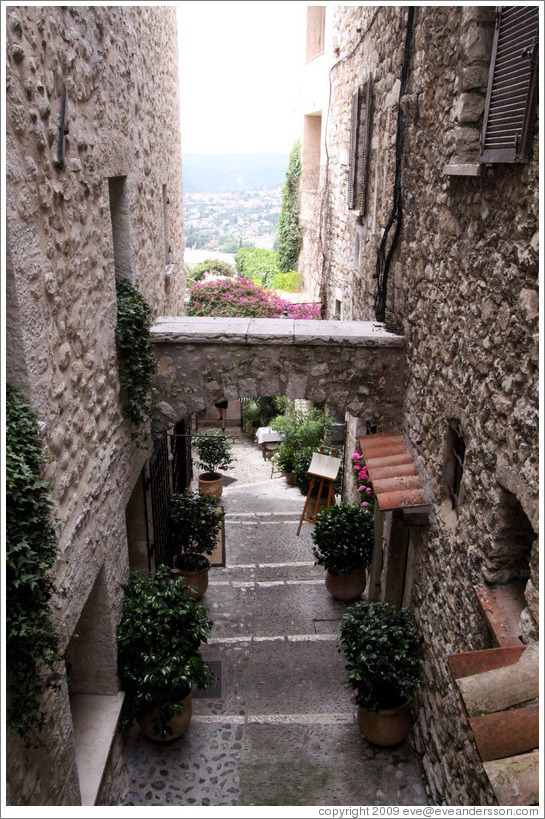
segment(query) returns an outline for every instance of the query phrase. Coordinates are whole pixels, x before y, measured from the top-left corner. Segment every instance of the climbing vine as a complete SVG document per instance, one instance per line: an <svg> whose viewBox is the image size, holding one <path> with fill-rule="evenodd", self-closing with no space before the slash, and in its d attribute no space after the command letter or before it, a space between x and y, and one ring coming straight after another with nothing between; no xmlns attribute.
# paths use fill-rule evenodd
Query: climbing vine
<svg viewBox="0 0 545 819"><path fill-rule="evenodd" d="M278 227L278 267L281 272L286 273L291 270L297 270L298 260L302 242L302 229L300 221L301 200L300 187L300 180L302 171L301 156L301 141L297 140L290 154L289 164L285 182L282 191L282 202Z"/></svg>
<svg viewBox="0 0 545 819"><path fill-rule="evenodd" d="M21 393L8 385L6 391L6 632L7 639L6 654L9 686L8 719L10 725L23 737L32 729L42 730L45 720L41 702L44 690L55 687L60 675L54 669L55 663L62 659L58 652L58 638L51 618L50 603L55 588L49 572L55 561L58 551L50 497L50 487L41 477L42 465L48 460L43 454L36 415Z"/></svg>
<svg viewBox="0 0 545 819"><path fill-rule="evenodd" d="M116 282L117 302L117 316L116 337L118 352L120 379L123 396L123 412L126 418L137 427L141 427L153 417L151 387L157 368L157 364L153 351L150 333L152 317L151 308L138 289L126 279L121 279ZM142 436L138 433L133 433L134 439Z"/></svg>

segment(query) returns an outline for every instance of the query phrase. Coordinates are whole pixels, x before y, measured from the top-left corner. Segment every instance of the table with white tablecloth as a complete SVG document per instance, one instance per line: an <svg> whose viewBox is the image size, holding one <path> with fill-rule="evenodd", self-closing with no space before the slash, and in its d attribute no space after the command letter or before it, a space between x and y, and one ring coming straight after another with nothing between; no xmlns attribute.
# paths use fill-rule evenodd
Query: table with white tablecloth
<svg viewBox="0 0 545 819"><path fill-rule="evenodd" d="M264 459L266 459L267 454L275 450L278 443L285 438L284 433L278 431L269 426L265 426L257 428L255 435L257 443L261 445Z"/></svg>

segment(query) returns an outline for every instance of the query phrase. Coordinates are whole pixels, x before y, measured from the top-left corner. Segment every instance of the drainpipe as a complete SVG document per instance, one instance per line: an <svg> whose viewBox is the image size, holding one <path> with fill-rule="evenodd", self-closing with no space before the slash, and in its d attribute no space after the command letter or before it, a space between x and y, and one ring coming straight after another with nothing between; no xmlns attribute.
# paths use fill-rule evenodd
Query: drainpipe
<svg viewBox="0 0 545 819"><path fill-rule="evenodd" d="M380 243L374 276L377 281L374 298L375 317L377 321L384 322L386 311L387 281L391 260L399 238L402 222L401 169L403 133L403 116L401 100L405 93L409 68L410 44L412 36L414 16L414 6L407 8L407 19L403 60L398 105L398 111L396 141L396 155L393 205L391 214ZM393 226L394 232L389 248L387 249L389 235Z"/></svg>

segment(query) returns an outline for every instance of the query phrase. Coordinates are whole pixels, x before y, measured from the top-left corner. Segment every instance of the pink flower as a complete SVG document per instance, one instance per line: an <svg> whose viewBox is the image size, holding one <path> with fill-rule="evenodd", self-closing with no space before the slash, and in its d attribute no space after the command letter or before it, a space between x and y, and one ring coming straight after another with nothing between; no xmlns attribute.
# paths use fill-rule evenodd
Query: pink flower
<svg viewBox="0 0 545 819"><path fill-rule="evenodd" d="M368 502L364 501L361 505L363 506L361 507L367 507L369 505Z"/></svg>

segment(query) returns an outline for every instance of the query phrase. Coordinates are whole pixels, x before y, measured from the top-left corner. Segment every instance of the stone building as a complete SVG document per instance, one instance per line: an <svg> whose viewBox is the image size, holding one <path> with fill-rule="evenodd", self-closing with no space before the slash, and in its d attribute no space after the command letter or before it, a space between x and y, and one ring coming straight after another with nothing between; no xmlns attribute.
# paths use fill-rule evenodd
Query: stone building
<svg viewBox="0 0 545 819"><path fill-rule="evenodd" d="M399 509L381 514L370 594L413 607L425 637L425 686L416 703L415 743L422 755L433 801L441 804L495 804L496 798L463 715L448 658L490 646L491 638L476 588L499 589L524 608L513 640L536 641L538 625L538 292L538 123L529 115L530 153L513 162L485 159L479 149L494 36L494 11L491 7L433 6L407 8L388 6L309 7L307 82L305 86L302 195L305 236L300 268L328 318L383 322L405 345L406 361L397 378L399 432L417 468L427 502L416 515ZM144 507L142 474L152 450L136 446L122 414L115 341L116 277L128 277L150 302L159 335L167 316L183 316L185 290L175 11L171 6L11 6L6 9L7 377L40 412L45 450L53 458L44 475L52 486L61 555L55 576L68 595L56 601L55 615L70 674L48 697L44 747L32 750L10 733L7 769L9 805L117 804L124 787L122 746L115 728L121 700L117 682L115 632L127 571L141 560L140 520ZM299 362L276 382L293 398L318 400L308 386L313 375L298 372ZM229 360L231 400L255 395L248 364ZM347 451L379 425L375 417L347 415ZM193 410L223 398L223 384L200 386ZM362 345L352 368L345 349L338 365L351 374L362 372L359 394L366 395ZM162 370L155 390L158 407L171 399ZM96 738L81 728L90 721L100 735L98 760L87 752ZM377 362L376 380L389 396L394 393ZM188 394L192 394L194 364L186 356ZM190 349L201 370L202 346Z"/></svg>
<svg viewBox="0 0 545 819"><path fill-rule="evenodd" d="M500 50L526 26L526 41L515 52L523 93L521 119L513 135L486 97L493 62L496 10L489 6L437 6L405 8L390 6L309 7L303 134L302 212L305 236L299 265L306 283L323 302L325 317L383 321L406 338L406 367L398 385L404 409L397 430L413 460L427 500L420 525L400 508L382 513L371 595L413 607L425 637L425 687L418 700L414 740L422 756L433 799L440 804L496 804L496 799L462 712L449 658L495 645L481 602L493 595L502 617L508 604L518 613L510 639L524 644L538 640L538 128L531 82L537 82L538 4L519 10L527 18L511 22L506 8L500 27ZM367 432L377 431L376 419L347 417L348 453ZM498 118L506 145L490 146L493 120ZM510 112L517 108L512 89L505 88ZM485 118L490 126L481 149Z"/></svg>
<svg viewBox="0 0 545 819"><path fill-rule="evenodd" d="M116 633L122 590L132 561L135 497L141 494L140 473L150 452L132 442L130 425L122 416L115 339L116 313L116 277L127 277L147 299L154 316L182 313L185 285L178 91L176 17L174 7L134 6L34 6L6 6L6 178L7 244L6 255L7 335L6 382L20 389L40 415L45 453L53 458L44 475L52 486L60 552L56 583L69 594L57 600L54 614L70 674L45 703L47 718L41 749L28 749L12 731L7 738L7 803L13 805L116 804L124 788L120 741L115 729L121 701L117 677Z"/></svg>

